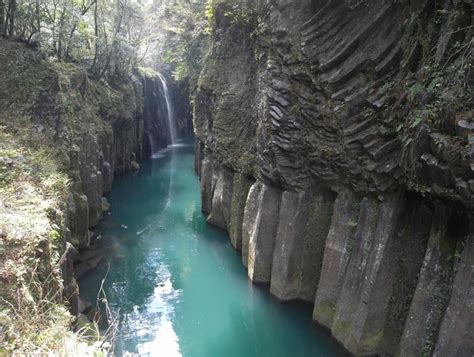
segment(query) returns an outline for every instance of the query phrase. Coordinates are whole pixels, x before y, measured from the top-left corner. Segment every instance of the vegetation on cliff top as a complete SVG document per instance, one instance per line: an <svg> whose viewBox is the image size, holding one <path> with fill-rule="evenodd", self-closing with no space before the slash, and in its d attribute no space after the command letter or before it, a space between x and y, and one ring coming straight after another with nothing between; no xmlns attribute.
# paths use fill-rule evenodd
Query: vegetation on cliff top
<svg viewBox="0 0 474 357"><path fill-rule="evenodd" d="M62 249L58 244L57 237L62 228L62 216L54 214L60 211L61 202L68 188L68 177L58 170L52 146L39 144L40 131L47 128L34 127L29 114L29 106L33 107L44 75L49 76L48 68L37 68L32 64L20 63L18 67L9 65L29 52L22 53L22 46L1 41L2 49L0 53L0 71L2 78L0 85L1 110L0 115L0 252L1 256L0 277L2 282L0 323L3 334L2 348L7 351L19 348L26 350L57 348L55 346L67 332L70 317L64 307L61 285L60 256ZM17 51L11 51L16 47Z"/></svg>
<svg viewBox="0 0 474 357"><path fill-rule="evenodd" d="M100 0L48 0L44 1L24 0L0 0L0 34L14 40L24 42L41 53L51 61L72 62L87 68L90 75L97 79L105 78L110 79L122 78L128 75L139 65L145 63L147 59L156 56L154 34L157 25L154 13L157 1L117 0L108 1Z"/></svg>
<svg viewBox="0 0 474 357"><path fill-rule="evenodd" d="M143 3L135 0L91 1L49 0L43 2L24 0L0 0L0 179L0 278L2 285L0 292L0 353L16 351L35 352L61 351L64 346L75 349L79 335L70 333L74 320L67 310L66 296L63 296L65 251L68 232L67 202L69 193L81 190L78 158L86 136L97 142L99 138L109 137L113 128L127 128L134 119L136 105L133 101L135 85L130 78L138 66L152 63L157 56L156 40L152 38L157 27L156 7L162 4L158 1ZM186 76L196 76L200 69L191 62L200 56L195 53L189 56L192 37L185 49L179 46L176 70ZM180 20L193 14L175 11L175 24L179 25L179 36L187 36L188 31ZM179 64L185 61L192 70L183 72ZM149 68L140 72L149 75Z"/></svg>
<svg viewBox="0 0 474 357"><path fill-rule="evenodd" d="M116 84L117 89L88 79L87 73L81 68L73 64L45 61L40 53L27 48L24 44L8 41L0 38L0 151L0 282L0 352L10 352L16 350L28 352L65 351L63 349L86 348L79 334L70 333L73 320L67 309L66 298L63 294L63 269L67 228L67 196L77 188L77 174L74 170L80 145L86 135L97 138L108 134L113 123L124 125L134 119L129 112L134 110L136 104L130 103L130 84Z"/></svg>

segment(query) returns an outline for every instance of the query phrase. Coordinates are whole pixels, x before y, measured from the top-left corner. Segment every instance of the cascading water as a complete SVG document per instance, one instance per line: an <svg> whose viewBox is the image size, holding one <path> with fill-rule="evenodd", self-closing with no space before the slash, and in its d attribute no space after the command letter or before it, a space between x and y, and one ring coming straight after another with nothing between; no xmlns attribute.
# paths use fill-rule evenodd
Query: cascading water
<svg viewBox="0 0 474 357"><path fill-rule="evenodd" d="M158 71L158 76L161 82L164 91L168 117L168 125L170 136L170 141L171 145L172 145L176 144L177 139L177 135L176 124L174 120L172 107L171 105L171 101L165 77L160 73Z"/></svg>

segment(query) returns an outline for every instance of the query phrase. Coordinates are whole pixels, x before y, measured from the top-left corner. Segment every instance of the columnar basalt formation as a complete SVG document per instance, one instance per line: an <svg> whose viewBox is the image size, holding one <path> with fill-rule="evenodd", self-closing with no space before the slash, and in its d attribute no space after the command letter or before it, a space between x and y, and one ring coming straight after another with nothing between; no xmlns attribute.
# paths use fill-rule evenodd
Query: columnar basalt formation
<svg viewBox="0 0 474 357"><path fill-rule="evenodd" d="M248 234L248 253L247 257L248 273L249 278L254 282L259 283L266 283L270 281L272 269L273 257L273 253L275 246L277 226L274 223L278 221L281 198L281 191L277 188L264 184L256 183L257 187L255 190L250 189L256 193L254 197L248 196L253 199L255 204L249 204L249 211L245 211L243 224Z"/></svg>
<svg viewBox="0 0 474 357"><path fill-rule="evenodd" d="M116 174L137 170L143 157L144 122L143 115L143 90L140 81L136 80L115 93L110 103L104 103L104 107L101 111L103 123L95 132L90 132L72 139L76 142L73 151L69 154L71 166L67 169L71 174L73 182L67 205L67 227L65 239L69 245L68 264L77 259L77 250L89 247L91 234L90 229L98 224L107 209L107 204L104 204L103 195L111 191L113 179ZM64 277L65 287L65 295L70 302L71 311L75 314L83 312L79 306L78 293L76 278L72 269L66 269ZM94 265L101 261L101 257L95 257ZM109 109L115 107L114 111Z"/></svg>
<svg viewBox="0 0 474 357"><path fill-rule="evenodd" d="M271 2L221 1L216 4L210 49L201 76L194 109L197 140L196 169L201 181L203 211L210 214L208 221L227 229L233 246L240 250L251 281L269 284L271 293L281 300L304 300L314 302L313 320L329 328L334 336L353 354L422 355L472 355L474 351L473 328L474 321L472 224L474 201L472 100L467 89L474 81L468 61L472 61L472 5L467 1L438 3L434 1L287 1L279 0Z"/></svg>
<svg viewBox="0 0 474 357"><path fill-rule="evenodd" d="M225 229L230 229L230 221L231 207L233 183L233 172L226 168L216 166L213 168L212 187L212 201L210 213L207 220L210 223Z"/></svg>
<svg viewBox="0 0 474 357"><path fill-rule="evenodd" d="M253 180L243 174L235 173L233 178L231 207L230 218L229 234L231 242L234 248L238 250L242 250L242 230L247 198L251 187L253 183Z"/></svg>
<svg viewBox="0 0 474 357"><path fill-rule="evenodd" d="M62 279L54 289L59 289L63 283L65 297L69 300L71 312L75 315L83 310L80 306L75 270L78 276L101 261L102 257L92 253L79 255L77 251L89 248L92 233L90 229L97 225L109 206L102 195L111 191L114 175L138 169L140 160L144 158L144 93L143 83L148 81L132 77L114 80L113 86L90 78L85 69L71 64L47 62L40 52L32 50L23 44L0 38L0 72L2 79L0 87L0 117L2 138L10 134L1 146L9 145L21 154L20 161L30 161L29 167L18 166L18 170L24 174L29 170L40 178L26 180L39 203L30 203L35 209L24 211L17 215L31 221L23 232L15 218L16 205L12 205L11 212L2 205L4 217L14 217L10 222L7 218L1 226L19 227L11 230L11 238L28 240L29 244L42 244L36 256L42 262L41 275L30 277L47 286L60 275L53 268L57 262L62 268ZM53 183L48 191L41 187L42 181ZM2 181L2 187L15 186L16 182ZM44 219L40 230L34 222L39 219ZM14 292L17 286L2 291L2 299L6 290ZM65 184L56 177L64 177ZM12 160L12 166L21 163Z"/></svg>

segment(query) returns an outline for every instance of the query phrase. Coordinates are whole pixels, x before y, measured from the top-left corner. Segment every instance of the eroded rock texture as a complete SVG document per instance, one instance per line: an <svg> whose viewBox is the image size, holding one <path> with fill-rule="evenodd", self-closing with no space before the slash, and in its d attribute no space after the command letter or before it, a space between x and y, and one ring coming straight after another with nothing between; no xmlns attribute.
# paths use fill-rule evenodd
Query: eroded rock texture
<svg viewBox="0 0 474 357"><path fill-rule="evenodd" d="M143 141L144 131L142 86L137 80L115 92L107 100L99 103L99 112L104 123L88 131L85 126L83 133L73 137L74 143L69 154L70 165L67 169L73 180L73 188L69 198L69 225L71 233L70 240L76 248L83 248L89 246L89 228L98 224L103 214L103 205L102 196L111 190L113 179L115 174L138 169L138 163L143 157ZM88 79L84 75L83 80L87 83ZM98 98L103 101L106 95ZM91 105L86 101L83 105ZM85 91L84 96L89 94Z"/></svg>
<svg viewBox="0 0 474 357"><path fill-rule="evenodd" d="M314 302L313 320L331 329L334 336L350 351L356 354L407 355L472 355L473 332L472 259L473 172L472 71L472 4L467 1L420 1L278 0L274 1L223 1L216 4L210 49L200 79L194 108L197 143L196 169L202 180L203 211L211 214L209 221L228 228L233 246L240 249L251 280L270 283L270 291L281 300L301 299Z"/></svg>
<svg viewBox="0 0 474 357"><path fill-rule="evenodd" d="M89 229L97 225L107 209L108 204L104 204L103 194L111 191L114 175L138 169L138 163L143 157L144 120L143 115L143 95L141 83L137 80L125 86L118 91L106 102L100 104L99 114L100 125L91 127L84 117L84 132L72 137L74 144L69 154L70 165L67 169L72 179L72 185L67 204L67 225L66 232L67 260L64 272L65 296L69 300L71 311L75 316L80 312L78 295L79 290L76 284L77 274L80 269L76 266L74 273L72 266L77 250L87 248L90 244L91 233ZM84 106L90 106L86 99ZM83 94L87 98L88 92ZM87 84L88 79L83 77Z"/></svg>

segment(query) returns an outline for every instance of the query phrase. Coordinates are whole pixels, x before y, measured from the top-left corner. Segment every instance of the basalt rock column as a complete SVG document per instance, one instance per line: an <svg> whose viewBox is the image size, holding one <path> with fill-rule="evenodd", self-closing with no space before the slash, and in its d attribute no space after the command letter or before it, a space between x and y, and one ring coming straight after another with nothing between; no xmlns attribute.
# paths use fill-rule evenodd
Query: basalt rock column
<svg viewBox="0 0 474 357"><path fill-rule="evenodd" d="M338 300L344 283L344 279L347 269L353 245L353 238L354 232L357 226L359 206L359 200L352 193L346 192L341 192L335 201L331 224L327 238L326 243L320 277L314 307L313 318L321 324L329 328L332 326Z"/></svg>
<svg viewBox="0 0 474 357"><path fill-rule="evenodd" d="M233 177L233 186L231 206L229 234L231 242L234 248L238 250L242 250L242 229L244 217L246 201L251 187L254 181L247 176L236 172Z"/></svg>
<svg viewBox="0 0 474 357"><path fill-rule="evenodd" d="M69 193L68 204L68 212L69 222L68 226L71 233L71 237L70 242L76 247L83 248L89 246L89 209L87 196L76 192Z"/></svg>
<svg viewBox="0 0 474 357"><path fill-rule="evenodd" d="M431 227L430 237L415 293L412 300L400 345L400 355L418 355L431 354L432 352L443 314L448 304L452 286L454 263L453 257L456 247L456 237L449 236L448 223L450 212L446 207L438 207L435 212Z"/></svg>
<svg viewBox="0 0 474 357"><path fill-rule="evenodd" d="M392 279L391 288L392 291L388 307L386 311L387 318L384 328L384 339L379 348L389 354L393 354L398 348L406 321L407 321L410 306L417 285L419 274L425 254L427 245L430 235L430 223L433 218L433 214L432 205L419 199L415 194L413 198L409 194L406 203L402 210L403 216L396 234L391 241L390 250L395 255L390 263L395 271ZM426 222L426 224L417 224L420 222Z"/></svg>
<svg viewBox="0 0 474 357"><path fill-rule="evenodd" d="M438 340L433 355L436 357L440 357L449 355L454 356L470 356L474 355L474 315L474 237L472 226L465 242L464 249L460 258L455 267L456 273L450 301L444 315L438 336ZM470 217L471 226L473 221L474 217Z"/></svg>
<svg viewBox="0 0 474 357"><path fill-rule="evenodd" d="M319 283L325 249L326 241L330 227L334 204L335 194L329 191L316 191L312 198L312 206L311 206L306 227L305 239L302 258L301 275L299 298L314 303L317 287Z"/></svg>
<svg viewBox="0 0 474 357"><path fill-rule="evenodd" d="M403 203L398 194L381 203L375 198L366 198L362 201L358 225L354 238L354 246L347 272L344 285L339 298L332 330L334 336L350 350L356 353L376 353L382 341L387 309L393 283L394 270L392 262L396 253L390 251L391 241L397 233L400 212Z"/></svg>
<svg viewBox="0 0 474 357"><path fill-rule="evenodd" d="M283 193L276 244L273 260L273 266L270 292L281 300L299 299L314 302L317 287L319 280L325 245L330 225L334 199L330 192L311 191L298 193L288 191Z"/></svg>
<svg viewBox="0 0 474 357"><path fill-rule="evenodd" d="M211 211L207 219L208 222L224 229L229 229L231 217L231 207L233 183L233 171L227 168L219 166L213 168L213 180L214 184L212 203Z"/></svg>
<svg viewBox="0 0 474 357"><path fill-rule="evenodd" d="M250 188L246 202L245 207L243 220L242 233L242 261L244 266L248 267L249 244L251 237L254 233L256 227L257 217L259 207L260 199L260 193L262 189L263 184L257 181Z"/></svg>
<svg viewBox="0 0 474 357"><path fill-rule="evenodd" d="M248 239L248 276L253 282L264 283L270 282L272 268L273 254L275 245L277 225L275 224L278 220L281 198L281 190L264 184L256 184L261 186L255 192L259 191L256 199L250 196L253 192L249 194L249 210L245 212L244 221L244 225Z"/></svg>
<svg viewBox="0 0 474 357"><path fill-rule="evenodd" d="M270 291L281 300L290 300L298 297L300 288L301 265L303 258L303 252L305 240L305 230L311 203L311 193L303 192L299 193L287 191L283 193L277 231L275 252L273 258L273 266Z"/></svg>
<svg viewBox="0 0 474 357"><path fill-rule="evenodd" d="M213 187L212 183L213 171L212 162L210 158L206 156L203 160L201 166L201 209L203 213L210 213L212 208L212 203L213 193L212 191Z"/></svg>

